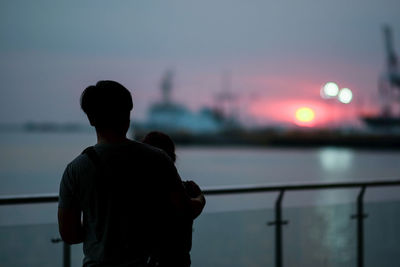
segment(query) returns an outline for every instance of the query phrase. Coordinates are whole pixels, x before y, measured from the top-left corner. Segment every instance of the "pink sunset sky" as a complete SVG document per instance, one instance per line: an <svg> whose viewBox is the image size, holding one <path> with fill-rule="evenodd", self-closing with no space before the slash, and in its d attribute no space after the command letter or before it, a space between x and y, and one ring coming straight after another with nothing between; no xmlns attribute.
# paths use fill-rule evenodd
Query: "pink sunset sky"
<svg viewBox="0 0 400 267"><path fill-rule="evenodd" d="M314 110L315 116L312 126L323 126L341 123L358 124L359 113L377 113L380 106L377 91L377 81L385 66L385 53L381 28L385 24L391 25L394 32L395 48L400 48L400 18L398 14L400 2L387 0L291 1L202 1L197 3L177 0L160 2L144 1L121 2L113 1L92 1L55 3L49 0L32 2L4 1L0 2L0 75L2 82L0 86L0 123L23 123L28 121L81 122L87 121L79 108L79 97L82 90L87 86L103 79L111 79L121 82L132 92L134 99L134 120L145 120L149 106L160 99L159 84L164 73L171 68L174 72L173 99L195 112L205 106L213 107L217 105L215 96L222 92L224 73L230 73L230 92L236 96L234 113L246 124L294 124L296 108L308 107ZM353 89L354 101L347 105L321 99L320 88L328 81L335 81L341 87Z"/></svg>

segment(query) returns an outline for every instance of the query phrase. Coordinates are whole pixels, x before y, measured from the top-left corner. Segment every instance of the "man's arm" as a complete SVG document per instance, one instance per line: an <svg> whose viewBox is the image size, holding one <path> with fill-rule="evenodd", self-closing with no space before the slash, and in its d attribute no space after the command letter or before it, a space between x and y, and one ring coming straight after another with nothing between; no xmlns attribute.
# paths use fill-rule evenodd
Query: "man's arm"
<svg viewBox="0 0 400 267"><path fill-rule="evenodd" d="M83 242L83 229L81 221L81 213L80 209L74 208L62 208L58 207L58 218L59 230L61 237L63 241L69 244L75 244Z"/></svg>
<svg viewBox="0 0 400 267"><path fill-rule="evenodd" d="M73 177L70 163L65 170L62 178L60 184L59 200L58 213L58 218L59 230L61 237L66 243L70 244L74 244L83 242L83 229L81 221L81 210L75 195L74 194L74 186Z"/></svg>

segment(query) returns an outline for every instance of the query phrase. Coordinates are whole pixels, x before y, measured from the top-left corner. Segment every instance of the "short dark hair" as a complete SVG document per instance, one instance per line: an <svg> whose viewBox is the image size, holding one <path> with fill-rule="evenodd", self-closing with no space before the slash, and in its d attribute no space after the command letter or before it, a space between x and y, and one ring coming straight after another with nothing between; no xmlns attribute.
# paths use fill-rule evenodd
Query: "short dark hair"
<svg viewBox="0 0 400 267"><path fill-rule="evenodd" d="M142 141L142 142L163 150L171 159L174 163L176 161L175 146L174 142L172 140L167 134L160 132L156 131L152 131L146 135Z"/></svg>
<svg viewBox="0 0 400 267"><path fill-rule="evenodd" d="M130 111L132 110L133 106L132 98L130 93L124 86L117 82L109 80L96 82L96 85L89 86L81 93L80 104L82 109L87 115L91 125L98 127L113 127L121 125L130 120Z"/></svg>

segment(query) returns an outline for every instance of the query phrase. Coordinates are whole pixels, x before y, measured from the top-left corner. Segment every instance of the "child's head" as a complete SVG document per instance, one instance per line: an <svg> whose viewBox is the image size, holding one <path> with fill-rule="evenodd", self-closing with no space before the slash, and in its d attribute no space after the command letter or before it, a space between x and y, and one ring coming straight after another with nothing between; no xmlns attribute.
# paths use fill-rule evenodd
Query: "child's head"
<svg viewBox="0 0 400 267"><path fill-rule="evenodd" d="M162 150L171 158L174 163L176 159L175 151L175 147L174 143L170 137L166 134L162 133L163 132L152 131L145 136L142 142L158 148Z"/></svg>

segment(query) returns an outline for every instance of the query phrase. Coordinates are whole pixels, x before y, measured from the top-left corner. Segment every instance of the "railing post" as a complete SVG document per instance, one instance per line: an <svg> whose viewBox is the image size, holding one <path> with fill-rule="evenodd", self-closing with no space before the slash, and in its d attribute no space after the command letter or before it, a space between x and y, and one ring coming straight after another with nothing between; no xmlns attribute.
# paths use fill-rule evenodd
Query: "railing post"
<svg viewBox="0 0 400 267"><path fill-rule="evenodd" d="M63 243L63 267L70 267L71 265L71 249L70 245L64 242Z"/></svg>
<svg viewBox="0 0 400 267"><path fill-rule="evenodd" d="M63 267L70 267L71 265L71 246L63 241L61 238L54 238L50 240L53 243L57 243L62 242L63 244Z"/></svg>
<svg viewBox="0 0 400 267"><path fill-rule="evenodd" d="M275 221L267 223L269 224L267 225L275 225L275 266L278 267L283 267L283 248L282 229L282 225L289 223L287 222L289 221L282 221L282 214L281 209L283 196L285 190L281 190L275 204Z"/></svg>
<svg viewBox="0 0 400 267"><path fill-rule="evenodd" d="M357 219L357 266L359 267L363 267L364 265L364 226L363 221L367 216L367 214L364 214L363 203L363 198L365 193L366 187L367 186L362 186L362 187L357 198L357 212L356 214L351 216L352 219Z"/></svg>

